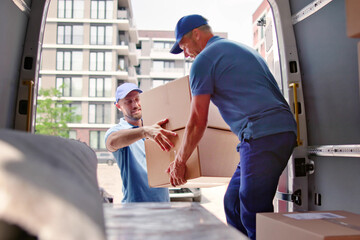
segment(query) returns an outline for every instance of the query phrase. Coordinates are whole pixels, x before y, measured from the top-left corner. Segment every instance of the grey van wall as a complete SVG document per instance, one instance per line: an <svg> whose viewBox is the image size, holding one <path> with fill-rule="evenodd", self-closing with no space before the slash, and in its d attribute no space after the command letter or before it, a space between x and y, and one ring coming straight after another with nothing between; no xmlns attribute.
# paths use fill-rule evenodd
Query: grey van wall
<svg viewBox="0 0 360 240"><path fill-rule="evenodd" d="M0 128L14 128L14 118L15 114L17 93L19 77L19 72L21 67L23 48L28 20L28 16L15 5L12 1L7 0L5 1L0 1L0 76Z"/></svg>

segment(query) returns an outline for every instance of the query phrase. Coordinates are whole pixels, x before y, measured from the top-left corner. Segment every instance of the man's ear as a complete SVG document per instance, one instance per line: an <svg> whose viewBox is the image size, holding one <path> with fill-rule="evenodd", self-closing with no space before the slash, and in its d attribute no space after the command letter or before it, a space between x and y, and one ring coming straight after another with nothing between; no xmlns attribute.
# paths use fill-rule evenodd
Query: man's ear
<svg viewBox="0 0 360 240"><path fill-rule="evenodd" d="M115 104L119 111L122 111L120 106L119 103L117 103Z"/></svg>
<svg viewBox="0 0 360 240"><path fill-rule="evenodd" d="M192 30L193 37L195 40L199 40L200 36L200 30L197 28L196 28Z"/></svg>

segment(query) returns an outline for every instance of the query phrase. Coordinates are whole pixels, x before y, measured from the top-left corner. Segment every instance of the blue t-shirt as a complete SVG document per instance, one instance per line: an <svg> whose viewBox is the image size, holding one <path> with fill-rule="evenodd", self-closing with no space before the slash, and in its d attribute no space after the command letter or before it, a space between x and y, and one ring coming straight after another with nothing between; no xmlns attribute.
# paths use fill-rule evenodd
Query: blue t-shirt
<svg viewBox="0 0 360 240"><path fill-rule="evenodd" d="M190 84L192 95L211 94L211 100L218 108L223 118L230 128L238 137L240 141L252 138L256 139L260 137L278 133L291 131L297 134L297 125L292 113L265 61L256 51L244 45L214 36L208 42L206 46L203 50L195 59L191 68L190 75Z"/></svg>
<svg viewBox="0 0 360 240"><path fill-rule="evenodd" d="M123 203L136 202L169 202L169 192L167 188L150 188L148 182L147 170L145 154L144 139L140 139L129 146L119 149L113 153L119 167L123 186L122 190L123 192ZM105 142L110 134L119 130L135 128L138 127L129 124L124 118L120 119L120 123L110 128L105 135Z"/></svg>

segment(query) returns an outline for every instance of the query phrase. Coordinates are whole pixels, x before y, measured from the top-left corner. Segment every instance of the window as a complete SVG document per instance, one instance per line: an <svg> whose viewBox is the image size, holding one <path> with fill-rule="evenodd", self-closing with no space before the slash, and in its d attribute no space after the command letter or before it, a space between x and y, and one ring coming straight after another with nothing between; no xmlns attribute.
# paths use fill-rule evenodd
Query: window
<svg viewBox="0 0 360 240"><path fill-rule="evenodd" d="M165 84L170 81L168 80L167 80L156 79L152 80L152 88L154 88Z"/></svg>
<svg viewBox="0 0 360 240"><path fill-rule="evenodd" d="M89 97L111 97L111 87L112 81L111 83L111 78L90 78L89 83Z"/></svg>
<svg viewBox="0 0 360 240"><path fill-rule="evenodd" d="M190 60L186 60L185 63L185 75L189 75L190 73L191 67L193 63L194 62Z"/></svg>
<svg viewBox="0 0 360 240"><path fill-rule="evenodd" d="M90 52L90 71L110 71L112 68L111 63L112 65L112 53L110 52Z"/></svg>
<svg viewBox="0 0 360 240"><path fill-rule="evenodd" d="M174 43L174 42L158 41L154 41L153 45L154 49L167 49L165 50L171 49Z"/></svg>
<svg viewBox="0 0 360 240"><path fill-rule="evenodd" d="M83 63L82 56L82 52L80 51L58 51L57 54L57 62L56 69L59 70L82 70L82 61Z"/></svg>
<svg viewBox="0 0 360 240"><path fill-rule="evenodd" d="M78 45L83 44L83 26L81 25L59 25L57 31L57 43L60 44L74 44Z"/></svg>
<svg viewBox="0 0 360 240"><path fill-rule="evenodd" d="M77 139L77 134L76 130L70 130L69 133L69 139Z"/></svg>
<svg viewBox="0 0 360 240"><path fill-rule="evenodd" d="M104 150L106 149L105 144L105 135L106 131L90 131L90 147L97 150Z"/></svg>
<svg viewBox="0 0 360 240"><path fill-rule="evenodd" d="M112 19L113 17L113 1L111 0L91 0L91 18L94 19Z"/></svg>
<svg viewBox="0 0 360 240"><path fill-rule="evenodd" d="M123 71L127 70L126 69L125 64L125 60L124 56L119 56L118 59L118 70Z"/></svg>
<svg viewBox="0 0 360 240"><path fill-rule="evenodd" d="M76 77L57 77L56 80L56 87L62 94L62 96L67 97L81 97L82 95L82 78Z"/></svg>
<svg viewBox="0 0 360 240"><path fill-rule="evenodd" d="M62 108L60 107L62 106L66 106L70 108L71 108L71 112L74 114L70 120L69 119L69 123L80 123L81 121L81 114L82 112L81 107L81 103L75 103L63 104L62 102L58 102L57 104L56 102L56 107Z"/></svg>
<svg viewBox="0 0 360 240"><path fill-rule="evenodd" d="M98 26L94 25L90 27L90 44L95 45L111 45L112 43L112 30L113 30L112 26Z"/></svg>
<svg viewBox="0 0 360 240"><path fill-rule="evenodd" d="M118 44L123 46L128 44L128 43L125 32L123 31L119 31L118 34L119 43Z"/></svg>
<svg viewBox="0 0 360 240"><path fill-rule="evenodd" d="M164 71L165 69L174 68L175 66L175 62L173 61L153 61L153 69L159 71Z"/></svg>
<svg viewBox="0 0 360 240"><path fill-rule="evenodd" d="M90 103L89 106L89 123L96 123L100 124L105 123L110 123L110 114L111 116L110 108L110 104L108 103Z"/></svg>
<svg viewBox="0 0 360 240"><path fill-rule="evenodd" d="M85 17L84 16L84 0L58 0L58 18L77 18L77 19Z"/></svg>
<svg viewBox="0 0 360 240"><path fill-rule="evenodd" d="M185 69L190 70L192 65L193 61L185 61Z"/></svg>

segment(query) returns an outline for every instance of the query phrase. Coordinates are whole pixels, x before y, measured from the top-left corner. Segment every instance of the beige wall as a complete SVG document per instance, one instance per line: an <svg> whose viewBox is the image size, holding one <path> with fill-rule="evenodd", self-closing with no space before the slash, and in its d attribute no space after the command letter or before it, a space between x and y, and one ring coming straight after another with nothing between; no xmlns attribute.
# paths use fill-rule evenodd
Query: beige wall
<svg viewBox="0 0 360 240"><path fill-rule="evenodd" d="M59 1L55 0L51 0L50 3L47 15L48 18L53 18L57 17L57 2Z"/></svg>
<svg viewBox="0 0 360 240"><path fill-rule="evenodd" d="M42 70L55 70L56 68L56 49L42 49L42 56L41 58Z"/></svg>
<svg viewBox="0 0 360 240"><path fill-rule="evenodd" d="M41 88L45 89L54 88L55 86L55 76L48 75L46 76L42 76L41 81Z"/></svg>
<svg viewBox="0 0 360 240"><path fill-rule="evenodd" d="M46 26L44 33L44 37L43 42L47 44L56 44L57 36L57 24L55 23L47 23Z"/></svg>

